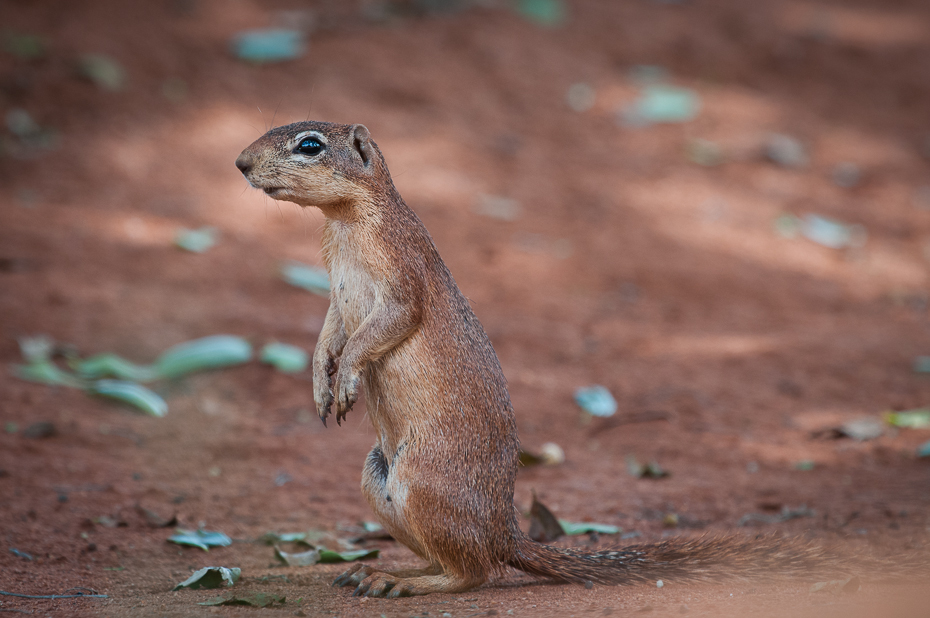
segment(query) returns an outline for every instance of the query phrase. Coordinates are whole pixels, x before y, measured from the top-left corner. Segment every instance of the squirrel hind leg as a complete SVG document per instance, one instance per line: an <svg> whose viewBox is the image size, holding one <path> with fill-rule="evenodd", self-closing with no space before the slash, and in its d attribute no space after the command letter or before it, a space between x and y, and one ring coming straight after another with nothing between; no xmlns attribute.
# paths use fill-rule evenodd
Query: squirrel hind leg
<svg viewBox="0 0 930 618"><path fill-rule="evenodd" d="M418 596L438 592L453 593L466 591L481 585L486 579L486 575L467 575L463 576L447 572L438 574L409 577L396 577L387 573L375 572L361 582L353 593L353 596L361 596L387 598L395 598L409 596Z"/></svg>

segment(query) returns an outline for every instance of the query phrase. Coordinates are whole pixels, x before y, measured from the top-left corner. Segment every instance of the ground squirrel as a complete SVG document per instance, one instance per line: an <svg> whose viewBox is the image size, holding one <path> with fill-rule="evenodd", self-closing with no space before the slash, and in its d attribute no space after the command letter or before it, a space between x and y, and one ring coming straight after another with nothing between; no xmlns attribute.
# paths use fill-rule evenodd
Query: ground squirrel
<svg viewBox="0 0 930 618"><path fill-rule="evenodd" d="M823 552L800 541L735 537L671 540L610 551L585 552L536 544L520 530L513 500L519 446L514 415L502 370L488 337L440 257L427 230L396 190L382 155L365 126L302 122L273 129L244 150L235 163L251 185L273 198L319 208L325 216L322 241L323 258L331 280L331 302L313 357L314 400L324 425L334 406L338 424L358 398L360 384L364 383L369 416L378 438L365 463L361 490L386 530L429 564L423 569L389 572L358 564L335 580L334 585L354 585L356 595L391 597L469 590L509 565L534 575L570 582L616 584L661 579L698 580L724 573L745 575L797 570L809 562L823 563Z"/></svg>

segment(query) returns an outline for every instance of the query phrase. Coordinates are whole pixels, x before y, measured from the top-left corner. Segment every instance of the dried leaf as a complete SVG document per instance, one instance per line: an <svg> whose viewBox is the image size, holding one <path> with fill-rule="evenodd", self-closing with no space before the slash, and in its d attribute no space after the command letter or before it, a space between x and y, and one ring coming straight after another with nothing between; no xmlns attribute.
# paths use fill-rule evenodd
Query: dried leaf
<svg viewBox="0 0 930 618"><path fill-rule="evenodd" d="M539 502L534 491L530 512L531 523L529 533L530 538L539 542L550 542L566 534L559 521L546 506Z"/></svg>
<svg viewBox="0 0 930 618"><path fill-rule="evenodd" d="M145 508L140 505L136 505L136 511L144 518L147 525L153 528L163 528L177 525L177 517L174 513L169 520L155 512Z"/></svg>
<svg viewBox="0 0 930 618"><path fill-rule="evenodd" d="M195 572L187 579L177 584L172 590L178 590L183 588L187 588L192 590L217 588L225 586L230 588L240 577L242 571L238 568L216 567L205 567Z"/></svg>
<svg viewBox="0 0 930 618"><path fill-rule="evenodd" d="M636 478L647 478L656 479L668 477L670 473L662 468L658 463L654 461L647 464L640 464L634 455L627 455L626 460L628 473Z"/></svg>
<svg viewBox="0 0 930 618"><path fill-rule="evenodd" d="M297 553L289 553L282 551L278 546L274 546L274 557L287 566L309 566L317 563L321 561L320 551L313 549L305 552Z"/></svg>
<svg viewBox="0 0 930 618"><path fill-rule="evenodd" d="M248 594L231 594L213 598L197 604L207 606L249 606L263 608L271 606L277 603L283 604L286 600L286 596L282 595L268 594L259 592Z"/></svg>
<svg viewBox="0 0 930 618"><path fill-rule="evenodd" d="M879 437L884 433L884 428L881 421L872 417L866 417L855 419L842 424L838 429L841 434L859 441L868 441Z"/></svg>

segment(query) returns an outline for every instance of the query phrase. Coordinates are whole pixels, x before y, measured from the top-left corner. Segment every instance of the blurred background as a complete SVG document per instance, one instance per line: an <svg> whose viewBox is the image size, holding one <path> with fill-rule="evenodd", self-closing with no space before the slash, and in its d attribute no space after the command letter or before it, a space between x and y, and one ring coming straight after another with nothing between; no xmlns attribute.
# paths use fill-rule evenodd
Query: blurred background
<svg viewBox="0 0 930 618"><path fill-rule="evenodd" d="M424 222L501 356L527 451L555 442L566 457L560 464L521 470L515 503L526 510L532 488L560 516L615 524L649 539L676 530L726 530L739 524L903 547L926 541L930 446L927 371L930 227L930 7L920 0L613 0L157 0L149 2L1 0L0 13L0 361L21 363L20 339L43 333L83 357L107 351L146 364L174 344L217 333L241 336L257 347L278 340L312 352L329 300L285 283L279 269L291 260L318 267L321 213L274 201L249 188L233 164L239 152L272 126L310 119L367 125L386 158L399 191ZM0 519L11 543L64 559L41 567L4 554L0 563L59 583L80 563L116 589L149 576L153 591L200 555L182 558L134 514L135 504L244 537L272 528L324 526L372 518L357 489L363 458L374 437L360 404L343 427L324 430L315 417L309 372L285 373L254 363L153 385L171 411L159 419L69 388L0 377ZM618 403L615 415L598 419L577 407L576 390L602 384ZM99 570L132 563L128 542L163 567L159 575ZM671 475L659 483L636 474L630 461L656 462ZM183 230L202 232L208 246L184 250ZM408 565L414 556L394 545L384 555ZM885 412L916 410L914 421L890 422ZM104 515L127 526L81 525ZM97 545L118 551L87 553L88 531Z"/></svg>

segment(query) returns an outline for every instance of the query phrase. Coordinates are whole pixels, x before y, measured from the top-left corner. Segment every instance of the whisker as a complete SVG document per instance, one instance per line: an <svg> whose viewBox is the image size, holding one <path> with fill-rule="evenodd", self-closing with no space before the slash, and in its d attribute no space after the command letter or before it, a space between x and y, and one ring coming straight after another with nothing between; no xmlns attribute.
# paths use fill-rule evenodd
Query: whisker
<svg viewBox="0 0 930 618"><path fill-rule="evenodd" d="M309 107L307 116L306 120L309 121L312 111L313 102L315 87L315 83L314 81L311 85L310 105Z"/></svg>
<svg viewBox="0 0 930 618"><path fill-rule="evenodd" d="M282 102L283 98L279 98L279 100L275 109L271 120L271 125L273 129L275 127L274 122L278 111Z"/></svg>

